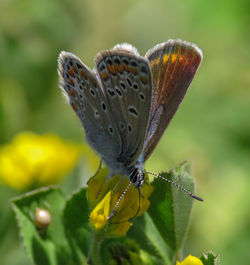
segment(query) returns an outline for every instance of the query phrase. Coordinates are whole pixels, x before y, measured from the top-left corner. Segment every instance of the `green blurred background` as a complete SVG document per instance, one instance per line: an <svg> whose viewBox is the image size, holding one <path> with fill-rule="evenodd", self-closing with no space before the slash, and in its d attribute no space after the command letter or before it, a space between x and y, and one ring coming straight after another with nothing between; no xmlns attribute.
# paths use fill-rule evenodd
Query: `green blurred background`
<svg viewBox="0 0 250 265"><path fill-rule="evenodd" d="M61 50L71 51L81 58L88 66L93 67L93 56L102 49L108 49L121 42L132 43L142 55L151 47L170 38L178 38L196 43L203 50L204 60L180 108L157 148L147 163L146 168L157 173L171 168L185 159L193 161L193 170L197 185L197 194L205 199L204 203L194 202L194 209L185 250L187 254L199 256L205 250L212 250L221 256L221 265L250 264L250 197L249 193L250 185L250 112L250 0L231 1L227 0L218 1L182 0L178 1L162 0L131 0L127 1L107 0L45 0L41 1L31 0L0 0L0 144L7 143L20 132L29 130L38 133L54 133L64 138L81 143L84 141L83 131L75 115L65 102L58 87L57 74L57 57ZM20 242L13 214L10 215L9 199L19 193L2 185L0 189L1 224L0 231L0 248L1 264L12 265L29 264Z"/></svg>

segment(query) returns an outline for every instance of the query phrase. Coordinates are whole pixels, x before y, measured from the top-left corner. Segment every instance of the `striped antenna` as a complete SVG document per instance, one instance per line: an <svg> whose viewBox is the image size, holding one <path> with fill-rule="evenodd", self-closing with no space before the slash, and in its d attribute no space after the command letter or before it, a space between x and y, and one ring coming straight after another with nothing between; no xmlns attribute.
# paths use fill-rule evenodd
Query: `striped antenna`
<svg viewBox="0 0 250 265"><path fill-rule="evenodd" d="M144 171L144 173L150 174L157 177L162 179L169 183L178 188L184 192L189 195L193 198L199 201L204 201L203 199L195 195L191 192L184 188L180 185L160 175L150 172Z"/></svg>

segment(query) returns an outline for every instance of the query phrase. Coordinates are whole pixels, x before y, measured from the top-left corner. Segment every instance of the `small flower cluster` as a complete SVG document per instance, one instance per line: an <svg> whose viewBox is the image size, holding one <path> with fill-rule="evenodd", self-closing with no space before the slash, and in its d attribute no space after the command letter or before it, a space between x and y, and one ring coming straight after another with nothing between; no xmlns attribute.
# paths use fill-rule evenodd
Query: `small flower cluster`
<svg viewBox="0 0 250 265"><path fill-rule="evenodd" d="M118 205L112 218L108 219L116 204L122 194L129 184L128 178L126 176L120 183L121 176L116 175L106 181L108 170L105 168L99 171L97 175L91 178L88 183L88 187L87 198L90 204L92 211L90 215L90 223L96 231L105 231L105 236L124 236L133 223L129 219L139 216L149 208L150 202L148 199L153 190L152 186L146 183L141 188L141 193L132 184Z"/></svg>
<svg viewBox="0 0 250 265"><path fill-rule="evenodd" d="M19 190L56 183L68 172L76 165L80 154L81 148L76 145L68 143L57 136L49 134L43 135L38 135L29 132L25 132L20 134L10 143L0 147L0 181L13 188Z"/></svg>
<svg viewBox="0 0 250 265"><path fill-rule="evenodd" d="M194 256L190 255L188 256L181 262L177 261L176 265L203 265L202 261L198 258Z"/></svg>

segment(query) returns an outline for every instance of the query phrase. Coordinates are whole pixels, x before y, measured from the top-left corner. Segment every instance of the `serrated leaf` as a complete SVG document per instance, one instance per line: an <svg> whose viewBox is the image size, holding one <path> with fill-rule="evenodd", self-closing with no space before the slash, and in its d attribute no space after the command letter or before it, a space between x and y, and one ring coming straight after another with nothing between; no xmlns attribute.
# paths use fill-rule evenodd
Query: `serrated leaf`
<svg viewBox="0 0 250 265"><path fill-rule="evenodd" d="M65 202L65 196L59 189L52 187L47 187L30 192L12 200L13 209L15 211L21 234L26 251L33 264L42 265L48 265L65 264L65 260L69 264L74 264L71 260L71 252L64 231L64 227L62 221L62 212ZM51 214L51 222L45 231L42 232L37 229L34 223L34 217L37 208L44 208Z"/></svg>
<svg viewBox="0 0 250 265"><path fill-rule="evenodd" d="M156 227L162 237L167 244L171 247L173 251L177 253L181 247L183 243L185 237L189 222L190 214L192 206L193 200L190 196L185 193L171 184L169 183L164 183L164 180L160 179L155 179L154 184L154 191L151 196L150 201L151 201L151 205L148 212ZM194 186L193 181L191 177L191 165L187 161L168 173L163 173L159 175L170 180L176 183L185 188L189 191L193 192Z"/></svg>
<svg viewBox="0 0 250 265"><path fill-rule="evenodd" d="M87 188L82 188L81 190L73 194L70 199L67 200L63 213L63 217L65 228L66 234L70 243L71 249L74 254L75 260L77 264L84 264L83 261L86 263L86 258L84 258L88 256L90 246L92 229L89 224L89 209L88 202L86 198L86 194Z"/></svg>
<svg viewBox="0 0 250 265"><path fill-rule="evenodd" d="M210 252L204 252L200 258L203 263L203 265L219 265L219 260L218 256L213 253L214 252L208 251Z"/></svg>

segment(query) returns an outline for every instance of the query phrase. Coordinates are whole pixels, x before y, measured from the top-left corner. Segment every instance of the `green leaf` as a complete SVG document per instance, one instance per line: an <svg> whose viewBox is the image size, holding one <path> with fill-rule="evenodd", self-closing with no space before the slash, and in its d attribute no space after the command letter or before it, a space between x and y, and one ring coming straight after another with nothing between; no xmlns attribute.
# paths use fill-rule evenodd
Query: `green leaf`
<svg viewBox="0 0 250 265"><path fill-rule="evenodd" d="M151 218L147 212L145 212L142 216L136 219L133 225L129 231L128 232L128 236L129 238L133 238L140 247L141 248L145 251L150 254L151 258L154 262L154 264L162 264L166 265L171 264L171 263L169 259L169 254L170 250L169 248L162 237L160 233L157 229Z"/></svg>
<svg viewBox="0 0 250 265"><path fill-rule="evenodd" d="M150 200L151 202L151 206L148 211L151 218L159 233L163 239L171 248L175 253L178 253L184 241L189 222L193 199L188 195L181 190L177 188L173 185L169 183L163 183L165 181L159 178L154 180L154 191L151 196ZM185 162L168 173L163 173L159 175L174 182L185 188L189 191L193 192L194 188L194 184L191 177L191 167L190 163Z"/></svg>
<svg viewBox="0 0 250 265"><path fill-rule="evenodd" d="M203 253L203 254L200 258L203 263L203 265L218 265L220 264L219 261L218 255L216 255L212 252L211 251L207 252Z"/></svg>
<svg viewBox="0 0 250 265"><path fill-rule="evenodd" d="M33 264L42 265L49 265L64 264L66 260L68 264L75 264L71 262L71 253L64 231L64 227L62 221L62 212L65 201L65 195L58 189L53 187L49 187L36 190L19 197L12 200L13 209L15 211L21 234L26 251ZM37 208L42 208L47 210L51 216L51 221L46 230L42 231L37 228L34 223L35 213Z"/></svg>
<svg viewBox="0 0 250 265"><path fill-rule="evenodd" d="M82 188L81 190L72 195L70 199L67 200L64 211L63 212L63 216L66 234L68 238L72 251L76 260L77 264L82 264L86 263L86 258L83 258L88 256L90 245L92 232L91 228L89 224L89 209L88 202L86 198L86 194L87 188Z"/></svg>

